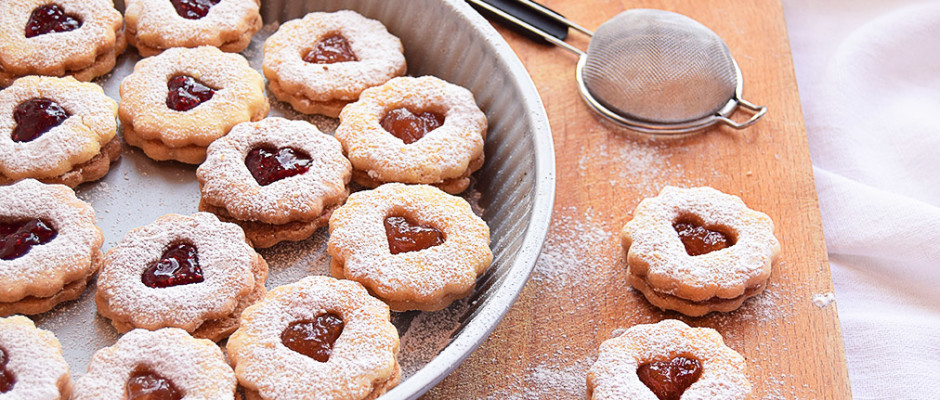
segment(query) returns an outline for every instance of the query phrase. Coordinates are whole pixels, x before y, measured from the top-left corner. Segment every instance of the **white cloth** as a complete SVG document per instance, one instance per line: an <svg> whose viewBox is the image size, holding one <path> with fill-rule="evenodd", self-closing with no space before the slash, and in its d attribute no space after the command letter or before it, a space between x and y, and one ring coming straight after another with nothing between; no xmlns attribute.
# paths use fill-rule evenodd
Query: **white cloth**
<svg viewBox="0 0 940 400"><path fill-rule="evenodd" d="M854 399L940 399L940 1L859 0L783 0L811 152Z"/></svg>

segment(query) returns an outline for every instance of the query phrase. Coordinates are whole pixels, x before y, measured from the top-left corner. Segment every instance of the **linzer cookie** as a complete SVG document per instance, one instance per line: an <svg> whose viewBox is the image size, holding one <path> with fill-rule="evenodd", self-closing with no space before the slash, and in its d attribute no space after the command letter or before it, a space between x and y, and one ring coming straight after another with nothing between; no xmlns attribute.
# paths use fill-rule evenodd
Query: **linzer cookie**
<svg viewBox="0 0 940 400"><path fill-rule="evenodd" d="M317 12L308 14L302 18L285 22L264 44L263 72L269 83L270 90L279 100L287 102L297 111L309 114L321 114L336 118L345 105L356 100L364 89L382 84L394 77L405 75L406 65L402 45L398 38L390 34L380 22L366 18L353 11L345 10L332 13Z"/></svg>
<svg viewBox="0 0 940 400"><path fill-rule="evenodd" d="M192 49L184 48L172 48L159 55L141 60L135 65L134 72L123 80L120 87L121 98L119 116L124 128L124 137L128 144L142 149L150 158L161 161L174 160L191 164L198 164L205 160L206 148L210 143L226 134L238 123L259 120L265 117L269 110L262 76L250 66L245 58L237 54L224 53L217 48L205 46Z"/></svg>
<svg viewBox="0 0 940 400"><path fill-rule="evenodd" d="M487 119L477 106L471 92L461 87L430 76L417 78L407 77L394 79L381 86L364 91L357 102L343 109L335 136L342 144L354 168L353 179L362 186L375 187L387 182L396 182L434 185L451 194L461 193L469 184L469 175L483 166Z"/></svg>
<svg viewBox="0 0 940 400"><path fill-rule="evenodd" d="M109 72L114 68L117 57L125 50L126 44L123 32L123 19L110 0L3 0L0 15L0 86L10 85L16 78L27 75L72 76L82 81L88 81Z"/></svg>
<svg viewBox="0 0 940 400"><path fill-rule="evenodd" d="M37 314L45 312L62 302L78 298L82 293L88 281L97 271L101 262L102 233L95 223L95 213L91 206L77 198L72 190L62 185L47 185L32 179L27 179L8 186L0 186L0 317L15 314Z"/></svg>
<svg viewBox="0 0 940 400"><path fill-rule="evenodd" d="M237 328L239 315L245 308L263 297L268 270L267 264L248 244L241 229L236 225L219 221L213 214L199 213L189 216L170 214L157 219L153 224L131 230L118 245L107 252L99 279L95 298L99 313L108 318L120 333L136 328L154 330L165 327L180 327L197 337L218 341L226 337Z"/></svg>
<svg viewBox="0 0 940 400"><path fill-rule="evenodd" d="M390 322L389 306L369 295L361 285L352 281L320 276L313 276L271 290L263 300L245 310L239 329L228 339L227 350L240 385L244 387L247 400L299 399L314 398L320 400L370 400L376 398L399 383L401 370L397 360L399 341L397 330Z"/></svg>
<svg viewBox="0 0 940 400"><path fill-rule="evenodd" d="M726 346L719 332L709 328L692 328L678 320L665 320L656 324L637 325L625 331L622 335L605 341L601 344L597 360L591 367L587 376L588 400L678 400L682 399L745 400L752 389L747 377L745 359L732 349Z"/></svg>
<svg viewBox="0 0 940 400"><path fill-rule="evenodd" d="M319 131L314 125L303 121L291 121L280 118L268 118L259 122L238 124L228 135L209 145L207 159L197 171L202 196L199 208L217 215L221 220L238 224L243 228L248 239L257 248L266 248L285 240L298 241L310 237L318 228L326 225L333 210L344 202L349 193L348 184L351 173L351 167L336 139Z"/></svg>
<svg viewBox="0 0 940 400"><path fill-rule="evenodd" d="M737 309L745 300L762 292L771 273L772 264L779 255L780 245L774 234L774 224L766 214L747 208L740 198L706 187L686 189L666 186L657 197L645 199L634 210L632 220L625 225L621 233L623 246L627 253L629 282L654 305L665 310L674 310L690 316L700 316L713 311L728 312Z"/></svg>
<svg viewBox="0 0 940 400"><path fill-rule="evenodd" d="M240 52L250 44L251 37L261 29L262 21L259 12L260 0L127 0L126 4L125 21L128 42L135 47L142 56L147 57L158 54L166 49L176 47L186 47L213 46L227 52Z"/></svg>
<svg viewBox="0 0 940 400"><path fill-rule="evenodd" d="M387 302L391 309L398 311L413 310L435 311L444 308L457 299L465 297L471 293L477 279L493 261L489 243L489 229L485 222L473 213L469 204L463 199L426 185L406 185L397 183L383 185L376 189L352 194L345 205L336 210L330 218L330 233L328 251L332 258L331 274L336 277L354 280L361 283L374 295Z"/></svg>
<svg viewBox="0 0 940 400"><path fill-rule="evenodd" d="M114 345L97 351L92 358L86 374L76 382L73 400L125 399L130 400L235 399L236 381L232 369L227 363L220 348L209 340L192 338L186 331L176 328L166 328L155 331L134 330L122 336Z"/></svg>
<svg viewBox="0 0 940 400"><path fill-rule="evenodd" d="M68 365L63 357L60 343L52 332L36 328L31 319L21 316L14 316L7 318L0 318L0 399L21 400L68 400L72 389L72 383Z"/></svg>
<svg viewBox="0 0 940 400"><path fill-rule="evenodd" d="M84 182L101 179L109 170L110 164L121 155L121 140L116 137L117 126L116 119L118 104L104 94L103 90L97 84L80 82L71 77L60 78L52 77L29 76L17 80L12 86L0 91L0 185L26 178L34 178L47 183L59 183L74 187Z"/></svg>

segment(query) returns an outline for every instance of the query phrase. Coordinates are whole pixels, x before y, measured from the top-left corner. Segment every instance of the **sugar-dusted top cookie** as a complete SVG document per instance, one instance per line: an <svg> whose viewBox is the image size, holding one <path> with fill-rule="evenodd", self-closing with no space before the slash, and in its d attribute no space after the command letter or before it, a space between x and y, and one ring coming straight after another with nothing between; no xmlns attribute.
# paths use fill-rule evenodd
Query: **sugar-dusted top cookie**
<svg viewBox="0 0 940 400"><path fill-rule="evenodd" d="M261 29L262 21L259 11L260 0L128 0L126 4L125 19L128 42L137 48L139 53L145 57L155 55L169 48L179 47L215 46L226 52L240 52L250 44L251 37Z"/></svg>
<svg viewBox="0 0 940 400"><path fill-rule="evenodd" d="M73 388L68 365L63 357L60 342L51 331L36 328L32 320L19 315L0 319L0 399L9 400L67 400Z"/></svg>

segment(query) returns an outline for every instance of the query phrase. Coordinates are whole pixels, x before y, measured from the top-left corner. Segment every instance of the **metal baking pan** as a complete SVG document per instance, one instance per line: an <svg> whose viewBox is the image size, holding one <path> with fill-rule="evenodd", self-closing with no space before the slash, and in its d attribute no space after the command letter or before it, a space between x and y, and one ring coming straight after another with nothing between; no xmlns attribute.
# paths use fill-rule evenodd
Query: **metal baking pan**
<svg viewBox="0 0 940 400"><path fill-rule="evenodd" d="M442 311L393 313L392 319L402 338L400 361L403 369L403 381L381 399L416 399L451 372L486 339L515 301L532 271L548 230L554 196L554 154L549 124L536 88L516 55L489 23L461 0L399 0L291 1L263 0L262 7L263 27L243 53L260 72L263 41L277 29L279 23L301 17L309 12L353 9L368 17L382 21L403 42L410 76L433 75L470 89L489 120L485 163L464 195L490 226L494 261L472 295ZM125 146L123 156L102 181L79 186L77 195L93 205L105 237L105 252L121 240L129 229L148 224L166 213L196 213L199 195L194 166L150 160L139 150ZM96 314L92 284L82 297L35 318L40 327L54 331L60 339L74 378L82 376L94 351L114 343L119 336L107 320ZM327 235L325 227L307 241L282 244L260 251L272 268L267 289L313 274L328 275L329 257L325 252ZM130 73L139 57L130 47L111 74L96 80L110 97L119 100L119 82ZM334 130L337 120L295 113L286 105L269 96L272 104L271 116L309 120L328 133ZM123 11L121 0L115 5Z"/></svg>

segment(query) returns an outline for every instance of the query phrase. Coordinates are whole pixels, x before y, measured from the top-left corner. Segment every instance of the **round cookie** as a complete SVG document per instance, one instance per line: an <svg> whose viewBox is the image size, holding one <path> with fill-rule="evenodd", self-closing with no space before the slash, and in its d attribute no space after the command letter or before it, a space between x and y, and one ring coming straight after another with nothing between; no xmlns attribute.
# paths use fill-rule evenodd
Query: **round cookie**
<svg viewBox="0 0 940 400"><path fill-rule="evenodd" d="M259 12L260 0L209 0L205 1L183 0L128 0L126 4L125 19L127 39L138 51L144 57L156 55L169 48L178 47L192 48L202 46L213 46L227 52L240 52L250 44L251 38L262 26L262 20Z"/></svg>
<svg viewBox="0 0 940 400"><path fill-rule="evenodd" d="M469 175L483 166L487 119L478 107L470 91L431 76L417 78L405 77L393 79L381 86L364 91L357 102L346 107L340 116L341 121L335 132L354 168L353 180L366 187L376 187L387 182L434 185L451 194L461 193L469 184Z"/></svg>
<svg viewBox="0 0 940 400"><path fill-rule="evenodd" d="M96 302L100 314L110 319L120 333L136 328L153 330L165 327L180 327L197 337L218 341L226 337L237 328L239 315L244 309L264 296L268 265L248 244L241 229L237 225L221 222L210 213L197 213L190 216L171 214L159 218L152 224L131 230L118 245L107 252L97 285Z"/></svg>
<svg viewBox="0 0 940 400"><path fill-rule="evenodd" d="M227 350L240 385L245 387L246 400L304 398L315 392L317 399L372 400L399 383L401 370L397 361L399 338L396 328L390 323L389 309L384 303L370 296L359 283L320 276L313 276L271 290L263 300L245 310L239 329L228 339Z"/></svg>
<svg viewBox="0 0 940 400"><path fill-rule="evenodd" d="M206 148L210 143L226 134L238 123L259 120L265 117L269 110L262 76L250 66L245 58L237 54L225 53L214 47L205 46L196 48L175 48L165 51L159 55L141 60L135 65L134 72L123 80L120 87L121 100L118 114L123 125L124 140L130 145L141 148L151 158L159 161L174 160L191 164L199 164L205 160Z"/></svg>
<svg viewBox="0 0 940 400"><path fill-rule="evenodd" d="M0 319L0 399L9 400L68 400L72 389L72 383L68 365L63 357L60 343L52 332L37 328L29 318L18 315Z"/></svg>
<svg viewBox="0 0 940 400"><path fill-rule="evenodd" d="M471 293L478 278L492 262L492 253L489 247L489 229L485 222L473 213L469 204L462 198L450 195L434 187L425 185L407 185L394 183L383 185L376 189L352 194L345 205L336 210L330 218L330 233L328 251L331 257L331 274L336 277L354 280L363 284L372 294L388 303L391 309L398 311L416 310L435 311L446 307L454 300L465 297Z"/></svg>

